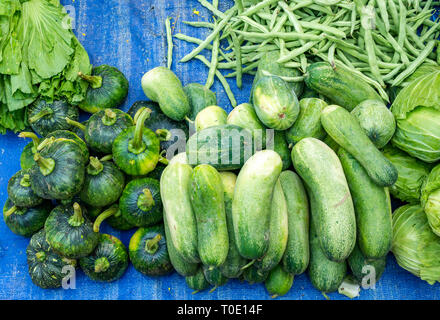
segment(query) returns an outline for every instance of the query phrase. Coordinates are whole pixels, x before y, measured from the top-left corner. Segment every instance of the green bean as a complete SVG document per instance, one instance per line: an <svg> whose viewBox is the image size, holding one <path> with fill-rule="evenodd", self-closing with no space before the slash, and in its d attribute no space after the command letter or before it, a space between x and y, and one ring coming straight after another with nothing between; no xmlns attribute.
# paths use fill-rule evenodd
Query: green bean
<svg viewBox="0 0 440 320"><path fill-rule="evenodd" d="M258 3L258 4L247 9L242 13L242 15L247 16L254 15L252 14L256 13L263 8L267 7L274 3L278 2L280 0L265 0Z"/></svg>
<svg viewBox="0 0 440 320"><path fill-rule="evenodd" d="M266 40L269 38L281 38L285 40L296 40L300 39L312 41L316 41L321 39L321 36L316 35L312 34L305 34L294 32L289 33L275 32L270 32L267 34L261 34L249 32L245 32L237 30L236 32L243 35L245 38L249 39Z"/></svg>
<svg viewBox="0 0 440 320"><path fill-rule="evenodd" d="M284 67L288 68L292 68L296 69L302 66L300 65L302 64L295 62L288 62L284 64Z"/></svg>
<svg viewBox="0 0 440 320"><path fill-rule="evenodd" d="M210 89L214 82L215 74L217 70L218 60L218 54L220 42L219 38L219 34L213 41L213 46L211 58L211 62L205 87L206 89Z"/></svg>
<svg viewBox="0 0 440 320"><path fill-rule="evenodd" d="M197 21L183 21L184 24L194 27L201 28L205 28L214 29L214 25L213 23Z"/></svg>
<svg viewBox="0 0 440 320"><path fill-rule="evenodd" d="M240 88L242 87L242 60L241 49L240 44L236 35L233 32L232 37L232 38L234 45L234 51L235 49L237 59L236 60L236 73L237 71L236 81L237 87Z"/></svg>
<svg viewBox="0 0 440 320"><path fill-rule="evenodd" d="M424 42L431 36L432 36L439 27L440 25L440 23L437 23L437 25L430 28L429 31L422 35L422 38L421 36L420 41ZM434 39L436 39L435 37Z"/></svg>
<svg viewBox="0 0 440 320"><path fill-rule="evenodd" d="M242 70L243 73L247 73L252 70L258 68L259 61L255 62L254 62L248 65L244 68ZM231 73L226 75L225 77L227 78L236 77L237 73L237 71L235 71Z"/></svg>
<svg viewBox="0 0 440 320"><path fill-rule="evenodd" d="M333 43L330 47L329 51L328 52L328 61L334 68L335 66L335 54L336 44Z"/></svg>
<svg viewBox="0 0 440 320"><path fill-rule="evenodd" d="M421 42L419 37L410 26L406 26L406 30L409 37L417 46L419 48L422 50L424 49L425 45L423 42Z"/></svg>
<svg viewBox="0 0 440 320"><path fill-rule="evenodd" d="M199 3L206 8L212 12L213 14L222 19L225 19L226 17L226 16L223 12L219 11L216 7L207 1L205 0L198 0Z"/></svg>
<svg viewBox="0 0 440 320"><path fill-rule="evenodd" d="M168 69L171 69L173 57L173 47L172 32L170 22L171 17L168 17L165 21L166 32L167 36L168 51L167 58L167 65Z"/></svg>
<svg viewBox="0 0 440 320"><path fill-rule="evenodd" d="M353 69L355 69L354 65L352 63L344 54L342 50L336 50L336 55L341 58L342 61L349 67ZM335 64L337 60L335 58Z"/></svg>
<svg viewBox="0 0 440 320"><path fill-rule="evenodd" d="M437 41L437 50L436 48L437 52L437 56L436 60L437 64L439 64L440 66L440 41Z"/></svg>
<svg viewBox="0 0 440 320"><path fill-rule="evenodd" d="M276 61L279 63L283 63L288 61L308 51L309 50L319 42L317 41L311 41L309 42L308 42L304 45L291 51L287 54L285 56L281 57Z"/></svg>
<svg viewBox="0 0 440 320"><path fill-rule="evenodd" d="M238 9L238 12L241 13L242 13L244 9L242 0L235 0L235 3Z"/></svg>
<svg viewBox="0 0 440 320"><path fill-rule="evenodd" d="M386 0L377 0L377 4L379 8L379 11L385 26L385 29L388 33L390 30L390 24L389 17L387 9L387 5Z"/></svg>
<svg viewBox="0 0 440 320"><path fill-rule="evenodd" d="M275 25L277 21L277 17L280 11L280 9L278 6L273 12L271 18L269 26L269 30L273 30Z"/></svg>
<svg viewBox="0 0 440 320"><path fill-rule="evenodd" d="M394 69L386 75L383 77L384 81L388 81L394 78L403 67L405 65L400 65Z"/></svg>
<svg viewBox="0 0 440 320"><path fill-rule="evenodd" d="M240 16L239 18L246 23L247 23L252 26L261 31L264 33L268 33L269 31L266 27L260 24L246 16Z"/></svg>
<svg viewBox="0 0 440 320"><path fill-rule="evenodd" d="M183 41L196 44L200 44L199 45L203 43L203 40L185 35L180 33L174 35L174 38L176 38ZM229 61L230 61L230 59L223 51L219 49L219 52L222 57ZM211 50L213 49L212 45L210 44L209 43L206 47L206 49Z"/></svg>

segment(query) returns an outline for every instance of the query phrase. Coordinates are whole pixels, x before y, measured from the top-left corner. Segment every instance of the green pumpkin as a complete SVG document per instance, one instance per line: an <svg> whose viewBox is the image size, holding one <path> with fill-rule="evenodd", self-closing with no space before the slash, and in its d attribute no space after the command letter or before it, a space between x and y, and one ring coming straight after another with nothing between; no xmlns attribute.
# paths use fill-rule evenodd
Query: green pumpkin
<svg viewBox="0 0 440 320"><path fill-rule="evenodd" d="M48 242L55 251L66 257L75 259L87 256L94 250L98 243L99 237L99 233L93 231L93 225L89 220L81 207L78 203L73 203L75 204L65 206L61 205L54 208L47 219L45 224L46 236Z"/></svg>
<svg viewBox="0 0 440 320"><path fill-rule="evenodd" d="M90 157L90 162L86 169L86 174L83 188L80 193L80 200L87 204L94 207L104 207L113 204L118 200L125 186L125 177L123 173L116 165L109 161L100 161L98 158Z"/></svg>
<svg viewBox="0 0 440 320"><path fill-rule="evenodd" d="M32 139L32 142L31 142L25 146L21 154L20 159L20 163L22 170L28 170L32 167L34 163L34 158L33 160L34 155L37 151L37 149L40 143L40 140L35 133L31 132L22 132L17 136L20 138L28 138Z"/></svg>
<svg viewBox="0 0 440 320"><path fill-rule="evenodd" d="M46 234L44 229L33 235L26 250L28 269L31 279L34 284L44 289L52 289L61 287L62 283L62 279L67 275L63 272L63 268L68 265L75 267L76 261L65 258L54 252L46 240Z"/></svg>
<svg viewBox="0 0 440 320"><path fill-rule="evenodd" d="M37 153L34 156L35 163L31 169L29 174L31 178L31 187L37 195L45 199L68 200L81 191L85 175L85 166L83 150L76 141L68 139L60 138L58 139L47 140L47 144Z"/></svg>
<svg viewBox="0 0 440 320"><path fill-rule="evenodd" d="M52 206L49 201L45 201L39 205L32 208L24 208L15 206L13 202L8 198L3 209L3 218L6 224L13 233L26 237L31 237L35 233L41 229L42 229L48 216L49 216Z"/></svg>
<svg viewBox="0 0 440 320"><path fill-rule="evenodd" d="M94 223L93 228L95 232L99 232L101 223L105 221L113 228L119 230L126 231L134 228L135 226L127 222L122 215L121 211L116 204L111 206L107 209L101 212L96 218Z"/></svg>
<svg viewBox="0 0 440 320"><path fill-rule="evenodd" d="M123 73L114 67L106 65L102 65L92 69L92 75L85 75L81 73L79 75L83 80L88 82L90 85L87 91L85 99L79 104L79 108L90 113L94 113L107 108L115 108L122 104L128 94L129 83Z"/></svg>
<svg viewBox="0 0 440 320"><path fill-rule="evenodd" d="M202 267L200 267L195 275L186 277L185 280L188 287L194 290L196 290L192 293L195 294L199 292L207 289L210 287L210 283L206 280Z"/></svg>
<svg viewBox="0 0 440 320"><path fill-rule="evenodd" d="M129 175L136 176L141 176L146 175L155 169L160 159L160 141L154 132L149 129L144 127L144 122L151 112L149 109L143 109L136 125L125 130L114 140L112 149L114 161L122 171Z"/></svg>
<svg viewBox="0 0 440 320"><path fill-rule="evenodd" d="M165 233L163 225L159 225L147 228L139 228L134 234L130 240L129 247L129 254L131 262L137 271L149 276L160 276L168 274L172 272L173 268L168 254L165 237Z"/></svg>
<svg viewBox="0 0 440 320"><path fill-rule="evenodd" d="M55 139L61 138L68 139L75 141L80 147L81 148L83 157L85 162L88 162L89 158L89 150L87 145L84 140L81 139L78 135L73 132L65 130L57 130L47 135L46 139L54 138Z"/></svg>
<svg viewBox="0 0 440 320"><path fill-rule="evenodd" d="M29 171L19 170L14 176L10 178L7 189L9 197L14 204L19 207L23 207L27 208L34 207L42 203L44 200L35 194L31 187L30 180Z"/></svg>
<svg viewBox="0 0 440 320"><path fill-rule="evenodd" d="M160 181L161 177L163 172L167 166L168 165L162 164L164 163L159 162L154 170L148 174L148 177L156 180ZM186 156L186 153L185 154Z"/></svg>
<svg viewBox="0 0 440 320"><path fill-rule="evenodd" d="M123 192L119 202L119 207L125 220L131 224L140 227L146 227L157 224L163 219L162 208L163 208L160 193L160 184L158 180L147 178L143 178L139 179L135 179L128 183Z"/></svg>
<svg viewBox="0 0 440 320"><path fill-rule="evenodd" d="M53 103L49 103L41 99L35 102L27 108L27 116L29 124L36 133L44 137L51 132L58 130L68 130L73 129L71 125L66 122L66 117L76 121L79 119L79 112L77 108L64 101L54 101Z"/></svg>
<svg viewBox="0 0 440 320"><path fill-rule="evenodd" d="M128 266L128 253L126 248L122 242L117 238L107 234L100 234L99 241L97 246L91 255L84 257L79 260L80 267L89 278L95 281L106 282L112 282L122 277Z"/></svg>
<svg viewBox="0 0 440 320"><path fill-rule="evenodd" d="M134 119L138 117L142 108L147 108L152 111L148 119L145 120L145 126L157 134L162 136L161 143L160 141L161 150L167 150L171 146L177 142L179 138L186 140L189 136L189 128L186 121L175 121L166 116L162 111L156 102L148 101L137 101L133 105L129 110L128 113Z"/></svg>

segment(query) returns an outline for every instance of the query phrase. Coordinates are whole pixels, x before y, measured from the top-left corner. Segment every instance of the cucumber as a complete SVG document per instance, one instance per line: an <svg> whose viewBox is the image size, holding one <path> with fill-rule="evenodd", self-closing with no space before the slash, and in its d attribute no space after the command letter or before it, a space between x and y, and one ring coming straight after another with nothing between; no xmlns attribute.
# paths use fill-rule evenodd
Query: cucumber
<svg viewBox="0 0 440 320"><path fill-rule="evenodd" d="M184 259L190 263L196 263L200 262L197 246L197 228L196 219L191 204L189 191L189 187L193 170L189 165L175 163L166 167L161 175L160 186L161 197L170 233L170 237L176 250Z"/></svg>
<svg viewBox="0 0 440 320"><path fill-rule="evenodd" d="M334 151L321 141L314 138L305 138L295 145L292 152L292 159L296 170L305 183L309 191L308 194L316 199L316 210L312 211L312 215L316 221L319 240L323 251L327 258L333 261L343 261L349 256L356 242L356 222L353 204L348 185L340 161Z"/></svg>
<svg viewBox="0 0 440 320"><path fill-rule="evenodd" d="M257 153L249 159L243 167L238 176L232 206L232 211L235 237L238 249L241 255L248 259L259 259L266 253L269 245L270 216L273 190L282 169L282 161L280 157L276 152L269 150L264 150Z"/></svg>
<svg viewBox="0 0 440 320"><path fill-rule="evenodd" d="M282 160L283 164L283 170L286 170L290 168L292 164L291 157L291 152L288 145L286 138L286 135L284 131L275 131L274 134L274 146L273 150L279 154Z"/></svg>
<svg viewBox="0 0 440 320"><path fill-rule="evenodd" d="M346 110L341 107L335 105L331 105L324 109L321 116L321 121L326 131L338 144L352 155L364 167L368 174L378 186L391 186L397 181L398 173L394 166L375 146L367 136L357 121L355 117Z"/></svg>
<svg viewBox="0 0 440 320"><path fill-rule="evenodd" d="M200 131L206 128L215 126L224 125L227 123L227 118L228 116L225 110L217 106L209 106L198 113L195 120L195 125L196 131Z"/></svg>
<svg viewBox="0 0 440 320"><path fill-rule="evenodd" d="M186 277L185 280L189 288L190 288L196 291L192 294L208 289L210 287L210 283L206 280L202 267L200 267L197 271L195 275Z"/></svg>
<svg viewBox="0 0 440 320"><path fill-rule="evenodd" d="M219 287L224 285L227 283L229 279L222 274L219 268L214 268L204 265L203 267L203 271L205 278L208 282L210 284L216 287Z"/></svg>
<svg viewBox="0 0 440 320"><path fill-rule="evenodd" d="M176 155L169 161L169 165L176 163L179 163L188 165L188 160L186 152L183 152Z"/></svg>
<svg viewBox="0 0 440 320"><path fill-rule="evenodd" d="M376 100L382 100L379 94L366 82L357 75L343 67L339 66L335 67L326 62L317 62L310 65L307 69L305 80L306 85L311 89L323 95L329 99L334 103L339 105L349 111L351 111L363 101L371 99Z"/></svg>
<svg viewBox="0 0 440 320"><path fill-rule="evenodd" d="M212 267L218 267L224 263L228 254L229 244L225 207L223 183L219 174L216 169L208 165L199 165L193 170L189 192L192 206L195 214L197 223L198 245L198 251L202 264Z"/></svg>
<svg viewBox="0 0 440 320"><path fill-rule="evenodd" d="M254 153L254 144L252 134L247 130L234 125L223 125L207 128L198 132L191 137L188 141L186 148L189 164L193 165L208 164L219 170L233 170L240 169L244 164Z"/></svg>
<svg viewBox="0 0 440 320"><path fill-rule="evenodd" d="M274 298L286 295L290 290L292 288L294 279L294 275L290 274L283 270L283 269L279 264L270 272L265 282L266 289L273 299Z"/></svg>
<svg viewBox="0 0 440 320"><path fill-rule="evenodd" d="M287 245L288 233L288 217L286 200L280 181L278 180L275 185L272 198L270 222L270 233L268 250L262 259L257 261L254 265L263 272L268 272L278 265L282 259Z"/></svg>
<svg viewBox="0 0 440 320"><path fill-rule="evenodd" d="M227 257L224 263L220 268L222 274L228 278L239 278L243 271L242 267L246 265L246 259L241 256L238 250L235 239L232 216L232 204L236 182L237 177L234 173L228 172L221 172L220 176L222 180L224 190L225 206L226 215L227 221L227 225L229 237L229 249Z"/></svg>
<svg viewBox="0 0 440 320"><path fill-rule="evenodd" d="M255 85L253 93L253 102L255 110L261 122L269 128L281 131L286 130L294 124L299 114L299 103L295 93L289 87L286 82L279 77L275 76L263 76Z"/></svg>
<svg viewBox="0 0 440 320"><path fill-rule="evenodd" d="M358 245L356 245L352 253L348 259L348 263L351 270L356 279L362 284L363 279L366 277L375 277L371 278L377 283L382 275L385 269L386 265L386 257L382 257L378 259L369 259L364 256Z"/></svg>
<svg viewBox="0 0 440 320"><path fill-rule="evenodd" d="M207 88L203 85L196 83L191 83L184 87L184 91L187 95L189 99L191 110L188 116L190 120L194 121L198 113L204 109L209 106L217 105L217 101L216 94Z"/></svg>
<svg viewBox="0 0 440 320"><path fill-rule="evenodd" d="M314 224L314 211L319 211L319 204L313 202L315 197L311 197L311 206L312 214L310 234L310 254L309 277L313 286L321 292L327 293L336 291L345 278L347 271L347 264L345 260L340 262L335 262L328 259L322 250L319 238Z"/></svg>
<svg viewBox="0 0 440 320"><path fill-rule="evenodd" d="M158 103L164 114L175 121L181 121L190 113L190 105L188 97L184 91L181 82L175 74L170 70L164 67L158 67L151 70L144 75L141 82L142 88L146 96L151 100Z"/></svg>
<svg viewBox="0 0 440 320"><path fill-rule="evenodd" d="M327 135L321 123L321 114L324 109L327 105L326 101L316 98L308 98L300 100L300 112L299 116L297 120L294 124L286 133L286 139L289 144L294 145L304 138L311 137L323 140Z"/></svg>
<svg viewBox="0 0 440 320"><path fill-rule="evenodd" d="M340 147L332 138L331 136L327 135L322 141L328 146L335 152L337 153Z"/></svg>
<svg viewBox="0 0 440 320"><path fill-rule="evenodd" d="M297 174L291 171L283 171L279 178L285 195L288 212L288 240L286 250L283 259L283 266L286 271L292 274L298 275L304 273L308 266L310 257L309 248L309 206L307 194L301 180Z"/></svg>
<svg viewBox="0 0 440 320"><path fill-rule="evenodd" d="M252 265L244 270L243 275L243 279L249 283L249 284L253 284L262 283L266 280L269 274L269 272L263 272L256 267L257 266Z"/></svg>
<svg viewBox="0 0 440 320"><path fill-rule="evenodd" d="M392 240L392 214L391 203L388 188L378 186L373 182L364 169L357 160L341 147L338 154L341 161L348 183L353 200L356 215L358 238L358 243L360 248L365 256L372 259L377 259L386 256L391 248Z"/></svg>
<svg viewBox="0 0 440 320"><path fill-rule="evenodd" d="M198 269L198 263L190 263L185 260L181 256L177 251L174 246L172 240L171 242L171 237L168 225L166 219L166 215L164 212L164 225L166 241L167 248L170 260L172 265L178 274L185 277L192 276L196 274Z"/></svg>

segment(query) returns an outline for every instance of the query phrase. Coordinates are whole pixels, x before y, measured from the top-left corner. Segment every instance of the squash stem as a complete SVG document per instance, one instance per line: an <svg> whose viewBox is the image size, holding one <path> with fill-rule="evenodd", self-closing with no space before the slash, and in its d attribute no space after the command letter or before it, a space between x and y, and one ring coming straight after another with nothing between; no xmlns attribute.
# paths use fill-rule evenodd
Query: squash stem
<svg viewBox="0 0 440 320"><path fill-rule="evenodd" d="M161 164L167 165L169 164L169 160L166 158L162 156L160 156L158 162L163 163Z"/></svg>
<svg viewBox="0 0 440 320"><path fill-rule="evenodd" d="M68 124L77 128L81 130L81 131L85 131L86 127L85 125L76 121L69 119L71 118L66 117L65 119Z"/></svg>
<svg viewBox="0 0 440 320"><path fill-rule="evenodd" d="M107 155L101 158L100 161L103 162L108 161L112 161L113 159L113 155L111 154L109 155Z"/></svg>
<svg viewBox="0 0 440 320"><path fill-rule="evenodd" d="M151 209L155 204L155 202L153 196L151 192L148 188L145 188L139 196L137 202L137 204L138 208L145 212L147 212L151 210Z"/></svg>
<svg viewBox="0 0 440 320"><path fill-rule="evenodd" d="M95 176L99 174L103 171L104 167L100 160L96 157L90 157L89 165L87 167L87 173L91 175Z"/></svg>
<svg viewBox="0 0 440 320"><path fill-rule="evenodd" d="M146 240L146 244L145 249L147 253L151 254L155 254L159 248L159 242L162 238L163 237L159 234L157 234L154 238L147 241Z"/></svg>
<svg viewBox="0 0 440 320"><path fill-rule="evenodd" d="M184 119L191 124L194 124L194 121L192 120L187 116L186 115Z"/></svg>
<svg viewBox="0 0 440 320"><path fill-rule="evenodd" d="M160 141L170 141L172 137L172 135L170 131L166 129L157 129L156 132L155 132L158 137Z"/></svg>
<svg viewBox="0 0 440 320"><path fill-rule="evenodd" d="M42 263L43 262L46 260L46 253L44 251L41 251L37 252L35 256L36 256L37 260Z"/></svg>
<svg viewBox="0 0 440 320"><path fill-rule="evenodd" d="M138 154L142 153L145 150L146 146L143 140L144 126L145 120L149 118L152 111L152 110L148 108L144 108L142 112L139 117L138 121L136 123L136 127L134 135L134 138L130 142L129 146L129 150L131 153Z"/></svg>
<svg viewBox="0 0 440 320"><path fill-rule="evenodd" d="M210 294L214 292L218 287L219 286L216 286L212 288L209 292Z"/></svg>
<svg viewBox="0 0 440 320"><path fill-rule="evenodd" d="M107 258L105 257L99 257L95 262L94 267L95 273L99 273L104 272L108 270L110 266L110 264Z"/></svg>
<svg viewBox="0 0 440 320"><path fill-rule="evenodd" d="M27 188L30 187L30 175L28 174L24 174L20 182L20 186Z"/></svg>
<svg viewBox="0 0 440 320"><path fill-rule="evenodd" d="M20 138L28 138L32 139L33 144L33 148L32 149L33 153L35 153L39 144L40 144L40 140L36 134L32 132L22 132L17 136Z"/></svg>
<svg viewBox="0 0 440 320"><path fill-rule="evenodd" d="M53 114L53 110L49 108L45 108L33 116L28 119L28 121L30 124L34 123L38 121L42 118L46 116L51 115Z"/></svg>
<svg viewBox="0 0 440 320"><path fill-rule="evenodd" d="M103 78L100 76L98 76L86 75L81 72L78 72L78 76L83 80L86 81L90 84L93 89L97 89L102 87Z"/></svg>
<svg viewBox="0 0 440 320"><path fill-rule="evenodd" d="M112 126L116 123L117 119L117 116L115 112L111 109L105 109L104 113L105 113L103 117L102 118L102 123L107 126Z"/></svg>
<svg viewBox="0 0 440 320"><path fill-rule="evenodd" d="M18 207L14 205L14 206L9 209L8 210L4 212L4 215L6 218L10 216L15 213L18 209Z"/></svg>
<svg viewBox="0 0 440 320"><path fill-rule="evenodd" d="M52 144L56 140L55 137L49 137L51 138L47 138L42 141L38 146L36 150L36 152L39 152L48 146Z"/></svg>
<svg viewBox="0 0 440 320"><path fill-rule="evenodd" d="M119 208L116 206L114 207L112 207L102 212L96 219L94 223L93 228L94 232L98 233L100 230L100 226L103 221L110 217L115 215L119 212Z"/></svg>
<svg viewBox="0 0 440 320"><path fill-rule="evenodd" d="M244 270L252 266L256 261L256 259L255 259L251 261L247 264L240 269L243 270Z"/></svg>
<svg viewBox="0 0 440 320"><path fill-rule="evenodd" d="M69 218L68 223L72 226L77 227L81 226L84 222L84 218L82 214L82 210L80 205L78 203L74 203L73 206L74 214Z"/></svg>
<svg viewBox="0 0 440 320"><path fill-rule="evenodd" d="M37 164L39 166L40 172L44 175L42 176L47 176L51 174L55 168L55 162L53 159L49 158L43 158L39 153L35 153L34 156L34 160Z"/></svg>

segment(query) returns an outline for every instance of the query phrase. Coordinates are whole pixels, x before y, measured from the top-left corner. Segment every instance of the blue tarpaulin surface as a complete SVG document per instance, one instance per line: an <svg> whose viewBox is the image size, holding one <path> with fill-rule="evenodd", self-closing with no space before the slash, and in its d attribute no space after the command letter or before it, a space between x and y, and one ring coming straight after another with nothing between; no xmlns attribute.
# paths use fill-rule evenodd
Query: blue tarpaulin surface
<svg viewBox="0 0 440 320"><path fill-rule="evenodd" d="M212 17L196 0L118 0L97 1L93 0L63 0L62 3L75 18L75 32L88 52L94 65L107 64L114 65L124 72L130 83L129 95L122 109L126 110L136 101L145 99L140 84L142 75L147 71L159 65L166 66L166 41L164 21L169 15L175 24L174 33L180 32L202 38L208 31L187 26L181 22L187 20L197 20L204 21ZM203 292L192 296L192 289L187 288L184 279L176 274L159 278L151 278L138 273L131 265L120 281L108 284L94 282L89 279L78 269L75 290L43 290L32 284L27 270L26 249L29 239L14 235L1 220L0 223L0 299L197 299L270 299L263 285L251 285L235 280L211 293ZM386 271L375 290L363 290L358 299L440 299L440 284L431 286L402 269L396 264L394 257L390 254ZM6 191L8 179L20 169L19 160L21 151L27 142L10 133L0 137L0 202L4 203L7 197ZM195 47L175 39L175 52L173 69L185 85L193 81L204 84L207 74L206 68L198 61L181 64L177 61ZM292 290L283 299L324 299L323 295L312 287L307 276L303 275L296 278ZM245 78L243 90L238 90L233 80L229 82L240 104L248 101L252 78ZM229 111L231 107L220 83L217 80L212 89L217 93L219 105ZM129 240L134 231L128 232L118 232L104 224L102 232L109 233L119 238L128 246ZM225 9L231 5L232 1L220 1L221 10ZM331 299L346 299L335 293L329 295Z"/></svg>

